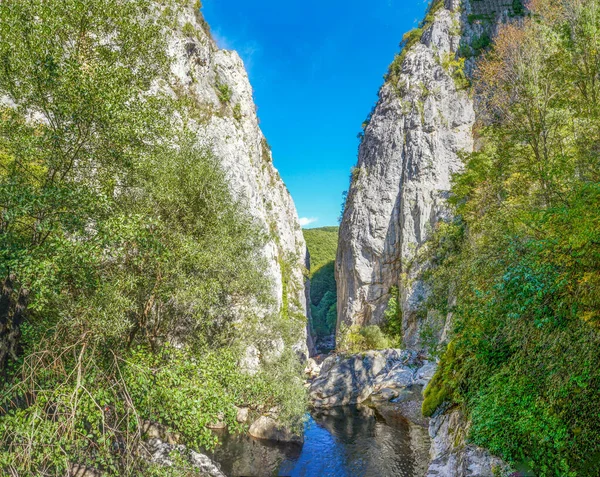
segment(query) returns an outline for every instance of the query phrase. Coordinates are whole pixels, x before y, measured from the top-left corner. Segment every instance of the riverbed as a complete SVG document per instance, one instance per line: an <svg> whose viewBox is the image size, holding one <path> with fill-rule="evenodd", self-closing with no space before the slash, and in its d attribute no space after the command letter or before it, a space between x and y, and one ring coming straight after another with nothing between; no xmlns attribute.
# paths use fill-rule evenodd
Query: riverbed
<svg viewBox="0 0 600 477"><path fill-rule="evenodd" d="M410 421L390 406L380 409L368 406L345 406L323 411L314 411L306 416L303 445L280 444L256 439L249 436L233 436L225 434L221 436L222 444L210 455L221 467L228 477L260 477L283 476L306 477L415 477L424 475L428 460L429 440L427 429L422 425Z"/></svg>

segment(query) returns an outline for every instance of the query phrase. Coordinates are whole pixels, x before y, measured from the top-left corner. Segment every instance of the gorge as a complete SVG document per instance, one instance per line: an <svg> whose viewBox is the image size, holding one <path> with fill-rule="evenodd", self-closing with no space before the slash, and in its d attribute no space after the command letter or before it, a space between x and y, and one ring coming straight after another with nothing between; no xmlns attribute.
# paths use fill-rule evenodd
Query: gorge
<svg viewBox="0 0 600 477"><path fill-rule="evenodd" d="M276 167L270 145L262 131L248 74L240 55L214 39L199 0L8 0L0 2L0 470L2 476L214 476L595 477L600 474L600 183L600 0L432 0L416 29L405 33L359 136L358 156L338 226L302 228L296 205Z"/></svg>

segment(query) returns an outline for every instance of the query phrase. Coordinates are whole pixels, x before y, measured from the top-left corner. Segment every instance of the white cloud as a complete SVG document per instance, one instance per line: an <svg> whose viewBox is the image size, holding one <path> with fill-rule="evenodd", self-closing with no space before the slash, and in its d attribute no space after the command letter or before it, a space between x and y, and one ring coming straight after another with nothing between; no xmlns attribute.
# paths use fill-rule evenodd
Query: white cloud
<svg viewBox="0 0 600 477"><path fill-rule="evenodd" d="M318 218L313 218L301 217L303 218L299 218L299 224L303 227L309 225L318 221Z"/></svg>

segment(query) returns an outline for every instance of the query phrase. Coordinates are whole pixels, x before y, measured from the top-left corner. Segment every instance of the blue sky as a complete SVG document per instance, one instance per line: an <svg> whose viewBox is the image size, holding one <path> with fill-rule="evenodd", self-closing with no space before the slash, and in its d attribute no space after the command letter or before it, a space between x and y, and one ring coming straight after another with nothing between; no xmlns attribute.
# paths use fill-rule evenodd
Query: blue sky
<svg viewBox="0 0 600 477"><path fill-rule="evenodd" d="M358 143L357 134L377 98L377 92L404 33L414 27L422 17L426 7L425 0L372 0L366 3L355 0L204 0L203 12L219 45L224 48L237 50L245 62L253 88L262 128L273 150L274 162L293 197L302 223L310 228L337 224L343 192L348 189L350 169L356 163Z"/></svg>

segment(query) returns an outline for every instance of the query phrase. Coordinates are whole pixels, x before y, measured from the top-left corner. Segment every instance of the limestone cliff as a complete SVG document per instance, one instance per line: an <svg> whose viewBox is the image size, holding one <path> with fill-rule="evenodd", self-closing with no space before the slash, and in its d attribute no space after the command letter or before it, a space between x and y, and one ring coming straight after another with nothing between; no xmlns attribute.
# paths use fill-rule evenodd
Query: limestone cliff
<svg viewBox="0 0 600 477"><path fill-rule="evenodd" d="M508 465L501 460L493 456L486 450L467 442L468 425L460 411L456 410L449 410L445 413L440 412L431 419L429 425L429 432L431 440L430 456L431 460L426 477L488 477L504 475L509 475L511 470Z"/></svg>
<svg viewBox="0 0 600 477"><path fill-rule="evenodd" d="M473 70L477 54L488 45L496 27L523 8L519 0L508 4L503 0L436 0L432 5L421 27L404 37L404 48L396 58L379 93L379 99L365 126L340 228L336 273L338 292L338 326L381 324L390 299L397 292L401 315L404 347L422 349L421 332L430 312L424 306L428 291L419 274L427 264L417 259L420 251L438 222L450 216L446 203L450 189L452 174L462 169L461 153L474 149L475 100L468 79ZM430 423L429 431L432 442L429 476L491 476L506 469L505 465L486 451L468 444L468 424L458 411L439 409Z"/></svg>
<svg viewBox="0 0 600 477"><path fill-rule="evenodd" d="M183 7L176 13L168 51L173 57L171 90L176 95L186 97L192 108L199 143L209 148L222 164L234 193L263 227L269 238L264 250L269 275L273 284L272 294L276 309L295 321L302 331L294 348L301 355L307 355L306 318L307 313L305 283L307 251L294 203L273 162L270 148L260 128L249 80L243 63L237 52L219 49L211 37L208 26L199 11L189 3L189 7ZM257 349L249 351L248 366L256 365L262 357ZM274 343L274 349L280 348L284 343Z"/></svg>
<svg viewBox="0 0 600 477"><path fill-rule="evenodd" d="M510 14L503 0L484 0L471 3L467 0L438 0L433 3L421 28L406 36L404 49L391 66L386 81L379 91L379 99L366 124L341 224L336 269L338 292L338 324L380 324L392 293L398 289L402 316L404 345L408 347L420 347L420 328L427 315L422 306L427 291L419 277L419 265L415 264L415 257L437 223L448 214L446 204L452 174L461 169L460 153L474 148L472 129L475 121L474 100L468 86L467 77L474 63L474 56L489 39L490 33L501 17ZM459 52L470 58L464 63Z"/></svg>

